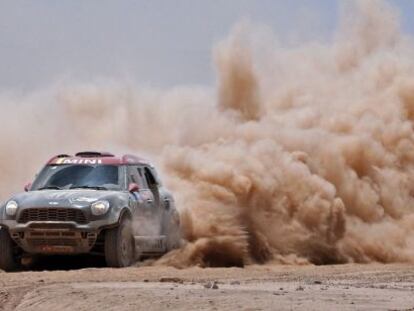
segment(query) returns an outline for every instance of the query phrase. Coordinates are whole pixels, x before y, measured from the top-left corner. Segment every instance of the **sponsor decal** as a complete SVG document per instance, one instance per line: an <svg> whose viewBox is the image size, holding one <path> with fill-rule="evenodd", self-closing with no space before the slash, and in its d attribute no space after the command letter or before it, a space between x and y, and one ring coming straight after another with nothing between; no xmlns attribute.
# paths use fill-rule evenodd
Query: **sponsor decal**
<svg viewBox="0 0 414 311"><path fill-rule="evenodd" d="M55 161L55 164L88 164L92 165L97 164L102 164L102 160L100 159L94 159L72 158L60 158Z"/></svg>
<svg viewBox="0 0 414 311"><path fill-rule="evenodd" d="M67 193L64 193L66 192L56 190L54 193L51 193L49 194L44 198L50 201L56 201L63 200L67 199ZM41 198L44 196L39 195L39 198Z"/></svg>
<svg viewBox="0 0 414 311"><path fill-rule="evenodd" d="M136 236L135 238L134 236L135 243L135 247L140 250L144 252L154 252L161 251L165 250L165 236Z"/></svg>
<svg viewBox="0 0 414 311"><path fill-rule="evenodd" d="M97 198L83 197L78 197L71 200L74 202L84 202L91 203L97 201Z"/></svg>
<svg viewBox="0 0 414 311"><path fill-rule="evenodd" d="M151 191L147 190L142 190L140 193L143 200L153 199L153 195Z"/></svg>
<svg viewBox="0 0 414 311"><path fill-rule="evenodd" d="M42 252L49 253L71 253L74 251L74 247L70 246L58 246L44 245L39 247Z"/></svg>

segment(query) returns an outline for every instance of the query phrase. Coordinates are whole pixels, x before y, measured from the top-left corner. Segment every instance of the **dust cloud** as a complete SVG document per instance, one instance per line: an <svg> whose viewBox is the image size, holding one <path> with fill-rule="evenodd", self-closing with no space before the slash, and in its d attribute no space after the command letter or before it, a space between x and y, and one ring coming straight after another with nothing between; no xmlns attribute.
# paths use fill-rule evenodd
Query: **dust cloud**
<svg viewBox="0 0 414 311"><path fill-rule="evenodd" d="M4 199L52 154L87 149L106 149L144 154L154 160L161 168L166 185L174 191L187 244L165 256L156 263L184 267L192 265L211 266L241 266L252 263L320 264L354 262L414 262L414 39L401 31L397 12L384 1L344 1L338 31L329 42L308 42L287 47L279 43L268 30L245 25L236 26L229 37L214 48L214 56L218 73L217 90L199 87L179 87L168 90L159 90L103 81L86 84L57 83L49 88L29 94L1 93L0 175L0 195Z"/></svg>

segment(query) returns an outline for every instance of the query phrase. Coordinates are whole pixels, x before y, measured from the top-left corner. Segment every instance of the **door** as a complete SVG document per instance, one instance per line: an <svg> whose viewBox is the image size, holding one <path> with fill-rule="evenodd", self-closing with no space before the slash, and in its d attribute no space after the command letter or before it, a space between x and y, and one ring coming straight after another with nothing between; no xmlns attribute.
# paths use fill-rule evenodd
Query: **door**
<svg viewBox="0 0 414 311"><path fill-rule="evenodd" d="M134 225L133 227L134 235L145 236L160 236L159 209L157 205L153 191L151 190L146 177L144 168L137 166L129 166L129 182L138 184L139 189L136 193L131 193L134 209Z"/></svg>
<svg viewBox="0 0 414 311"><path fill-rule="evenodd" d="M147 172L145 167L136 167L136 173L142 182L139 192L139 201L140 199L138 218L134 225L135 233L135 237L134 235L136 249L140 249L141 253L149 255L162 253L165 249L165 239L161 235L161 228L162 230L160 215L160 207L158 203L158 186L152 177Z"/></svg>
<svg viewBox="0 0 414 311"><path fill-rule="evenodd" d="M142 179L138 173L138 167L136 166L128 166L127 169L127 188L132 183L134 183L138 185L138 191L133 192L129 193L129 198L130 196L129 202L132 214L134 223L139 216L141 206L143 203L140 193L140 189L142 189L144 184Z"/></svg>

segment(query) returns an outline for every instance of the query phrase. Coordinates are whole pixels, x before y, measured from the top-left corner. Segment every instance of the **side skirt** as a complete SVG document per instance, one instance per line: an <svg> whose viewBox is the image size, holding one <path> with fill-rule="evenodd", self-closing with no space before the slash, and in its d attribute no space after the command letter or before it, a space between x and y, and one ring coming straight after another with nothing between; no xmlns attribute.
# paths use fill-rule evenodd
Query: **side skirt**
<svg viewBox="0 0 414 311"><path fill-rule="evenodd" d="M164 235L160 236L134 236L135 250L136 257L139 257L143 255L146 256L156 255L161 254L166 252L166 237L167 236Z"/></svg>

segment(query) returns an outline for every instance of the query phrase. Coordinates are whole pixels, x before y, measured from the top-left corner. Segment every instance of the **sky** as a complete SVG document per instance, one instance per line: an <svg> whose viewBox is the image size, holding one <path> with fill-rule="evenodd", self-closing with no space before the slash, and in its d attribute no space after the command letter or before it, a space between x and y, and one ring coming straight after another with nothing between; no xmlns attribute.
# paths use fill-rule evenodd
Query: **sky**
<svg viewBox="0 0 414 311"><path fill-rule="evenodd" d="M0 89L31 90L62 80L88 81L99 78L133 80L142 85L163 88L186 84L209 85L214 83L214 72L212 49L216 43L225 38L235 24L243 20L270 27L281 42L294 43L298 41L329 40L338 23L340 0L181 0L0 0ZM389 0L400 11L404 31L414 33L414 0Z"/></svg>

